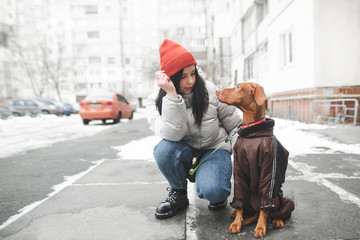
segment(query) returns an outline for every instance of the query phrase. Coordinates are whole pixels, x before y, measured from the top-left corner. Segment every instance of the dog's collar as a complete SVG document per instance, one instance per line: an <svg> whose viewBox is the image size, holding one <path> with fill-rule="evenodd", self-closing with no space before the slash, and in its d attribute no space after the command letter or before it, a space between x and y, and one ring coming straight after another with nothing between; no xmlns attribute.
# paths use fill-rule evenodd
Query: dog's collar
<svg viewBox="0 0 360 240"><path fill-rule="evenodd" d="M265 116L264 118L256 122L251 123L247 124L240 124L239 129L243 129L256 125L261 123L265 121L266 120Z"/></svg>

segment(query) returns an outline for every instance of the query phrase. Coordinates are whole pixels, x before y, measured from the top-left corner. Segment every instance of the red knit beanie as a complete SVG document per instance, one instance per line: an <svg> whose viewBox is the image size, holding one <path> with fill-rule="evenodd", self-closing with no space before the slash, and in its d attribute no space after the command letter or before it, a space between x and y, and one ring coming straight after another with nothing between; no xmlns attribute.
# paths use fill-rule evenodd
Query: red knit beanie
<svg viewBox="0 0 360 240"><path fill-rule="evenodd" d="M160 70L163 70L170 77L172 76L179 71L184 68L191 65L197 65L197 63L191 52L187 51L184 47L177 43L173 41L168 39L164 39L159 49L160 57Z"/></svg>

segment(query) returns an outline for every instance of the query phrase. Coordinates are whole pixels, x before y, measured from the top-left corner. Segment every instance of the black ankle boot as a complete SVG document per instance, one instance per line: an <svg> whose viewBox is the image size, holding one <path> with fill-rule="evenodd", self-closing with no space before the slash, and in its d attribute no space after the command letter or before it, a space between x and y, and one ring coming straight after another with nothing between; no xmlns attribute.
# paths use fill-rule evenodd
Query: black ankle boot
<svg viewBox="0 0 360 240"><path fill-rule="evenodd" d="M175 190L171 188L167 188L168 192L169 190L168 196L164 201L159 204L157 208L155 213L155 217L159 219L164 219L169 218L175 215L179 210L188 208L189 202L189 201L187 197L187 193L186 190Z"/></svg>
<svg viewBox="0 0 360 240"><path fill-rule="evenodd" d="M208 203L208 206L209 210L216 210L225 208L227 204L227 199L222 202L215 203L211 202Z"/></svg>

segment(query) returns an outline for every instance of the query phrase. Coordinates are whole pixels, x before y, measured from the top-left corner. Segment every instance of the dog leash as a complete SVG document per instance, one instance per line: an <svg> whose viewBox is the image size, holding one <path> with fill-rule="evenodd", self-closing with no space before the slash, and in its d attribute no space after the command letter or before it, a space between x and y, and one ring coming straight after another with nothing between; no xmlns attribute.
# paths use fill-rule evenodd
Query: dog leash
<svg viewBox="0 0 360 240"><path fill-rule="evenodd" d="M201 164L202 164L206 161L207 161L210 156L216 152L219 148L230 140L230 139L229 135L216 149L212 151L210 155L209 155L201 162L194 168L192 168L189 170L189 174L192 175L194 175L197 170ZM239 126L240 129L242 129L256 125L261 123L266 120L265 116L264 118L256 122L242 125ZM192 160L192 161L193 166L196 162L196 158L195 156ZM234 135L236 132L233 133L233 134Z"/></svg>
<svg viewBox="0 0 360 240"><path fill-rule="evenodd" d="M194 175L197 170L201 164L202 164L206 161L207 161L209 157L215 153L219 148L230 140L230 139L229 135L216 149L212 151L210 155L209 155L201 162L194 168L192 168L189 170L189 174L192 175ZM194 157L192 161L193 166L196 162L196 157Z"/></svg>

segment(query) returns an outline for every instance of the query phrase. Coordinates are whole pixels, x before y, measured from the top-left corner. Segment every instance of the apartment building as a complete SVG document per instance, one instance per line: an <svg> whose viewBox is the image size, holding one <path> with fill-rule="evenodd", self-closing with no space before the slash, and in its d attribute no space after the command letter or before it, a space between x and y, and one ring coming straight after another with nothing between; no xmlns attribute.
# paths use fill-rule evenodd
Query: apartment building
<svg viewBox="0 0 360 240"><path fill-rule="evenodd" d="M221 1L215 0L207 0L206 3L207 29L207 63L208 79L214 82L219 88L232 86L235 83L231 77L232 72L231 65L232 58L231 43L232 26L231 28L232 19L230 15L231 9L230 0L225 0Z"/></svg>
<svg viewBox="0 0 360 240"><path fill-rule="evenodd" d="M44 18L46 13L41 7L41 1L36 1L33 5L33 11L27 11L29 4L28 2L8 1L1 1L0 6L0 73L0 98L19 97L25 96L26 97L31 95L33 91L40 93L42 88L39 84L39 69L35 67L34 60L39 51L39 45L42 40L39 36L39 29L45 26L40 24ZM31 81L25 82L22 79L31 75Z"/></svg>
<svg viewBox="0 0 360 240"><path fill-rule="evenodd" d="M74 99L72 92L73 92L72 85L68 80L69 65L66 58L70 58L70 54L65 55L66 46L70 43L65 41L66 25L64 21L67 17L66 0L50 0L22 1L18 0L14 1L8 1L2 1L0 7L1 43L0 60L2 68L0 71L0 98L24 98L45 97L54 98L58 100L66 101Z"/></svg>
<svg viewBox="0 0 360 240"><path fill-rule="evenodd" d="M309 122L322 119L329 120L339 120L352 122L358 110L357 102L360 98L360 35L360 29L358 25L360 18L360 2L356 0L343 1L337 0L243 0L239 1L231 1L233 31L231 36L232 52L232 76L236 82L251 81L259 83L264 87L268 97L267 109L276 115ZM343 102L331 101L338 98L345 99L356 99ZM315 101L321 101L321 106L314 105Z"/></svg>
<svg viewBox="0 0 360 240"><path fill-rule="evenodd" d="M153 89L155 72L159 69L159 56L158 49L163 39L168 38L175 40L193 52L199 65L206 70L207 62L205 0L156 0L152 1L142 0L106 0L102 1L92 0L39 0L29 1L1 1L0 30L0 91L1 97L45 97L71 103L79 101L91 92L114 91L122 93L132 102L138 101L142 106L142 99L146 98Z"/></svg>
<svg viewBox="0 0 360 240"><path fill-rule="evenodd" d="M12 74L11 70L12 66L12 62L7 58L10 56L11 52L9 45L10 45L10 40L14 33L14 27L16 20L16 5L11 1L1 1L0 4L0 98L4 98L8 96L16 93L16 89L13 87L14 83Z"/></svg>
<svg viewBox="0 0 360 240"><path fill-rule="evenodd" d="M206 23L205 0L186 0L182 1L172 0L159 0L159 27L160 41L158 45L159 47L163 38L169 38L179 43L192 52L199 66L206 71L207 65L207 52Z"/></svg>
<svg viewBox="0 0 360 240"><path fill-rule="evenodd" d="M120 25L120 8L119 1L115 0L98 1L76 0L70 0L71 18L71 41L74 76L75 90L76 100L79 101L89 94L95 92L101 92L110 91L123 92L126 87L122 79L123 74L122 69L121 46L120 42L121 38Z"/></svg>
<svg viewBox="0 0 360 240"><path fill-rule="evenodd" d="M172 0L156 0L152 1L144 0L122 0L120 3L120 30L121 34L120 39L123 76L123 81L126 87L124 91L129 93L133 101L142 106L148 95L153 91L155 82L155 74L160 68L159 47L165 37L178 42L193 53L200 67L206 68L206 33L205 28L206 24L204 0L186 0L182 1Z"/></svg>

